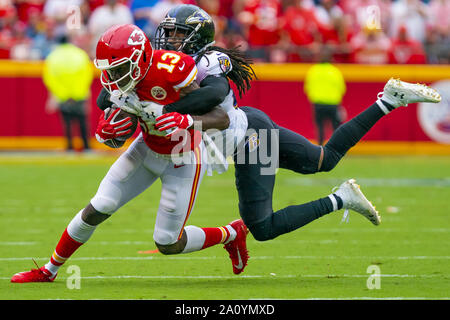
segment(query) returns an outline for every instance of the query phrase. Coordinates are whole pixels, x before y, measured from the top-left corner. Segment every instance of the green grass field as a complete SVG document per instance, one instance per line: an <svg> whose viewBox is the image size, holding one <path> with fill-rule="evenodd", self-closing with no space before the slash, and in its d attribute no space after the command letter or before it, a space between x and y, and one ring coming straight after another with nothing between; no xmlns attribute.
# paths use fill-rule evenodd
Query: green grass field
<svg viewBox="0 0 450 320"><path fill-rule="evenodd" d="M368 198L378 207L383 221L377 228L359 214L351 213L349 223L341 223L342 211L327 215L300 229L267 242L257 242L249 234L248 247L251 257L245 273L235 276L226 252L221 245L191 254L172 256L137 253L142 250L155 250L152 234L160 190L159 182L128 204L97 228L91 239L76 252L61 269L55 283L13 284L9 280L14 273L34 268L33 257L40 266L47 262L62 232L74 215L89 202L102 178L115 158L110 156L2 155L0 159L0 299L218 299L450 299L450 157L345 157L333 172L306 176L282 170L278 171L274 202L274 209L310 201L329 194L332 188L348 178L356 178ZM204 178L194 211L187 223L201 226L219 226L237 218L237 193L234 187L234 168L227 173ZM80 287L71 289L71 267L78 266L81 273ZM370 266L378 267L381 277L369 280ZM367 282L380 285L369 290Z"/></svg>

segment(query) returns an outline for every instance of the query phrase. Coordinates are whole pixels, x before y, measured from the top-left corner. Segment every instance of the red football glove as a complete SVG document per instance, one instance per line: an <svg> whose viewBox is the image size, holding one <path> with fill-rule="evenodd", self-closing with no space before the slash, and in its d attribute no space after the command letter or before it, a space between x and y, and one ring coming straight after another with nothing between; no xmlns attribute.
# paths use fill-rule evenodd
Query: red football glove
<svg viewBox="0 0 450 320"><path fill-rule="evenodd" d="M114 139L131 133L131 129L127 129L132 126L131 118L127 117L118 121L115 121L115 116L122 109L116 108L105 121L105 114L103 111L99 119L98 124L96 131L96 137L99 142L103 143L107 140Z"/></svg>
<svg viewBox="0 0 450 320"><path fill-rule="evenodd" d="M167 113L160 116L156 118L155 128L159 131L168 131L168 134L165 135L169 137L179 130L186 129L190 128L193 125L194 121L190 115L182 114L175 112L170 112L172 113Z"/></svg>

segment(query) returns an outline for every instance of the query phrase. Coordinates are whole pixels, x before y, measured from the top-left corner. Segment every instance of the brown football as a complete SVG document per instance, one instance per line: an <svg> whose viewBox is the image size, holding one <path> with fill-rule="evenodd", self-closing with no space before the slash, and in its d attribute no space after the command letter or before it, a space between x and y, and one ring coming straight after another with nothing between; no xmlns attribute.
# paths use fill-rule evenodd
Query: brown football
<svg viewBox="0 0 450 320"><path fill-rule="evenodd" d="M128 134L114 139L106 140L105 144L112 148L119 148L123 146L126 140L133 136L137 128L139 122L138 121L138 117L135 115L127 112L123 110L120 110L114 117L112 120L113 122L117 122L128 117L129 117L132 124L130 128L128 128L132 131ZM105 111L105 121L110 115L110 114L117 109L113 107L106 110Z"/></svg>

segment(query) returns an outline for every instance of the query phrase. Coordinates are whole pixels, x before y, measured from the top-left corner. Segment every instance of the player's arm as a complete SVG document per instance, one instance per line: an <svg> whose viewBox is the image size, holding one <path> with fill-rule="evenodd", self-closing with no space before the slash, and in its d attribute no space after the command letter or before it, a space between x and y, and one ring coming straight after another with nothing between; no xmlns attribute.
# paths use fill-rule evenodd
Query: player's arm
<svg viewBox="0 0 450 320"><path fill-rule="evenodd" d="M98 108L104 111L105 110L108 108L111 108L113 104L110 100L110 93L104 88L102 88L98 96L96 101L97 105Z"/></svg>
<svg viewBox="0 0 450 320"><path fill-rule="evenodd" d="M192 115L194 122L201 123L202 130L204 131L209 129L213 129L224 130L228 128L230 123L228 115L222 108L218 107L214 107L212 110L202 115Z"/></svg>
<svg viewBox="0 0 450 320"><path fill-rule="evenodd" d="M172 112L177 112L183 114L199 115L207 113L224 101L230 89L228 79L224 76L209 75L200 83L199 87L196 82L180 90L180 99L173 103L167 105L163 108L165 113Z"/></svg>
<svg viewBox="0 0 450 320"><path fill-rule="evenodd" d="M227 113L220 107L215 107L210 111L203 115L192 116L188 114L184 114L173 112L166 113L156 118L155 128L160 131L165 131L169 133L165 136L170 136L178 131L193 128L204 131L211 129L226 130L229 125L229 118ZM197 124L193 125L195 121Z"/></svg>
<svg viewBox="0 0 450 320"><path fill-rule="evenodd" d="M192 121L201 121L203 130L207 130L213 128L221 130L228 128L229 124L229 118L226 112L221 108L217 107L213 107L211 110L201 115L192 115ZM114 104L110 101L110 94L104 89L102 89L97 99L97 105L100 109L105 110L110 107ZM196 90L200 90L196 82L192 82L192 84L182 89L181 89L184 95L187 92L193 92Z"/></svg>

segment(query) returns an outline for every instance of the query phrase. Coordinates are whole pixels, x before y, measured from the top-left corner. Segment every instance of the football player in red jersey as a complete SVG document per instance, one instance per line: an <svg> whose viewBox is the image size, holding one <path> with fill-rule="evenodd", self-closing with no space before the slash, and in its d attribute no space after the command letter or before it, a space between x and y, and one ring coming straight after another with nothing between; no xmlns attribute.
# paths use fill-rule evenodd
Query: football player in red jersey
<svg viewBox="0 0 450 320"><path fill-rule="evenodd" d="M170 139L175 133L155 128L156 118L162 115L162 104L168 104L179 99L180 95L197 87L195 82L197 71L195 61L189 56L182 53L163 50L153 50L148 39L140 29L133 25L119 25L108 29L99 40L94 63L101 71L101 82L104 88L111 93L111 101L125 109L127 104L141 103L142 111L139 115L142 132L112 166L102 181L95 195L87 206L78 212L64 231L48 263L40 268L18 273L11 278L11 282L21 283L28 282L50 282L54 280L59 269L70 256L91 237L97 226L129 201L149 187L159 178L162 182L161 197L157 213L153 237L160 252L164 254L173 254L197 251L214 245L245 240L247 230L241 219L224 226L213 228L201 228L194 226L184 226L193 209L199 186L206 170L208 154L200 133L196 132L191 128L195 120L202 121L203 128L216 127L223 129L228 128L228 118L225 112L216 107L208 116L175 115L167 125L177 124L177 129L187 129L187 135L183 130L179 140ZM119 137L123 133L103 134L103 130L97 130L98 138L102 141ZM173 149L181 143L185 146L179 155ZM174 159L182 159L182 163L175 163ZM101 120L100 126L108 124Z"/></svg>

